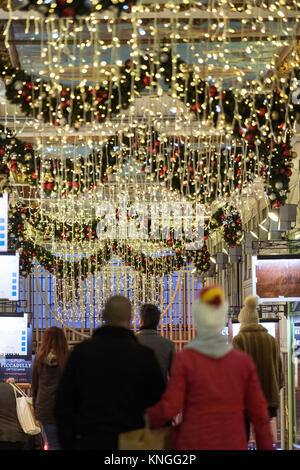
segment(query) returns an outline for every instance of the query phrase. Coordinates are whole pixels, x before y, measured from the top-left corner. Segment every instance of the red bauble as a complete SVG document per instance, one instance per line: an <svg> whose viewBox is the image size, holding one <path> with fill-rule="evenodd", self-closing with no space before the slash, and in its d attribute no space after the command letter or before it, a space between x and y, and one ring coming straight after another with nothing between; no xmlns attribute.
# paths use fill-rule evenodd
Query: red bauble
<svg viewBox="0 0 300 470"><path fill-rule="evenodd" d="M274 207L278 208L282 205L281 204L280 202L276 200L274 204Z"/></svg>
<svg viewBox="0 0 300 470"><path fill-rule="evenodd" d="M217 91L218 92L216 87L215 86L211 86L209 90L209 97L214 97L217 95Z"/></svg>
<svg viewBox="0 0 300 470"><path fill-rule="evenodd" d="M280 171L281 174L284 174L286 170L284 169L286 168L281 168Z"/></svg>
<svg viewBox="0 0 300 470"><path fill-rule="evenodd" d="M196 110L201 108L202 104L203 103L197 103L196 105L196 103L192 105L191 108L192 111L196 111Z"/></svg>
<svg viewBox="0 0 300 470"><path fill-rule="evenodd" d="M63 16L66 17L70 17L74 16L74 9L70 8L64 8L62 12Z"/></svg>
<svg viewBox="0 0 300 470"><path fill-rule="evenodd" d="M262 107L263 108L260 108L258 113L261 117L265 116L266 112L266 108Z"/></svg>
<svg viewBox="0 0 300 470"><path fill-rule="evenodd" d="M67 185L68 187L72 187L73 184L72 181L67 181Z"/></svg>
<svg viewBox="0 0 300 470"><path fill-rule="evenodd" d="M144 85L147 86L151 85L150 84L150 77L148 76L144 76L142 80Z"/></svg>
<svg viewBox="0 0 300 470"><path fill-rule="evenodd" d="M36 173L32 173L31 177L33 178L31 179L36 179L37 177Z"/></svg>
<svg viewBox="0 0 300 470"><path fill-rule="evenodd" d="M48 182L46 186L46 189L52 191L54 187L54 183L52 182Z"/></svg>

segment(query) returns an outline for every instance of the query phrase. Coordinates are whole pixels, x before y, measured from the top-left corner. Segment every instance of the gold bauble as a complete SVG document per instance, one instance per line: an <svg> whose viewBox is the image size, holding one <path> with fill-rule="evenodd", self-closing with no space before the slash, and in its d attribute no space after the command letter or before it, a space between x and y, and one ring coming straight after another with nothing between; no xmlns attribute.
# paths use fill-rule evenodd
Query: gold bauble
<svg viewBox="0 0 300 470"><path fill-rule="evenodd" d="M279 112L277 111L273 111L271 114L272 121L273 120L278 120L279 116Z"/></svg>

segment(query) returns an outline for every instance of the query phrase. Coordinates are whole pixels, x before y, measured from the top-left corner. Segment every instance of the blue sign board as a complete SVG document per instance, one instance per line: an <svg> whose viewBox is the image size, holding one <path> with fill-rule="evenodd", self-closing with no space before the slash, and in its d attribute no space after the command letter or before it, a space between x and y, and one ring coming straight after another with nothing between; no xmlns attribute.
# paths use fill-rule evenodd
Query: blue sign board
<svg viewBox="0 0 300 470"><path fill-rule="evenodd" d="M31 383L32 373L32 326L27 324L27 314L20 314L20 316L16 316L0 315L0 380L5 380L12 377L19 383Z"/></svg>

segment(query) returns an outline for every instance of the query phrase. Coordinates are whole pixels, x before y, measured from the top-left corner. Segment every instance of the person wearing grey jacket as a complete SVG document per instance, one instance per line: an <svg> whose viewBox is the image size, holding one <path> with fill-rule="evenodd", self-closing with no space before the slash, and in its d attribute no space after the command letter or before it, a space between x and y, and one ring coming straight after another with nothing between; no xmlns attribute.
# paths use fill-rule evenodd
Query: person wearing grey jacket
<svg viewBox="0 0 300 470"><path fill-rule="evenodd" d="M170 340L161 336L157 331L157 329L160 319L161 314L157 306L149 303L142 306L140 314L141 322L141 328L137 335L137 339L141 344L150 348L153 350L161 368L166 383L167 382L175 352L175 344Z"/></svg>

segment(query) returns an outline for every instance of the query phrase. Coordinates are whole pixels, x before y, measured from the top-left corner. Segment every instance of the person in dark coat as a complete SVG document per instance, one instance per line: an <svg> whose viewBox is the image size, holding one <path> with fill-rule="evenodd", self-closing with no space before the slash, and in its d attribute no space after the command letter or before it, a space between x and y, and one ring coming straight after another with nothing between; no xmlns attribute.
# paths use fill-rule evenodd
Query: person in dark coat
<svg viewBox="0 0 300 470"><path fill-rule="evenodd" d="M69 354L67 341L63 329L55 326L47 329L44 333L40 348L35 359L32 374L32 397L34 410L36 419L40 422L43 437L48 445L49 450L60 450L60 446L58 441L54 413L54 406L57 389L65 363Z"/></svg>
<svg viewBox="0 0 300 470"><path fill-rule="evenodd" d="M16 408L16 400L15 393L10 383L0 382L0 450L22 450L27 442L29 437L23 432L18 420Z"/></svg>
<svg viewBox="0 0 300 470"><path fill-rule="evenodd" d="M158 361L166 382L168 378L175 352L175 346L173 341L163 337L156 331L159 323L161 314L157 306L150 304L144 304L141 309L140 315L141 319L141 328L137 336L139 342L145 346L147 346L153 350Z"/></svg>
<svg viewBox="0 0 300 470"><path fill-rule="evenodd" d="M118 450L118 434L144 427L144 412L147 407L153 405L160 399L165 387L164 380L158 363L152 350L140 344L130 329L132 314L130 301L122 296L113 296L107 301L103 313L105 325L96 330L91 338L75 346L67 363L58 389L55 410L55 414L60 442L63 449L92 450L101 449Z"/></svg>

